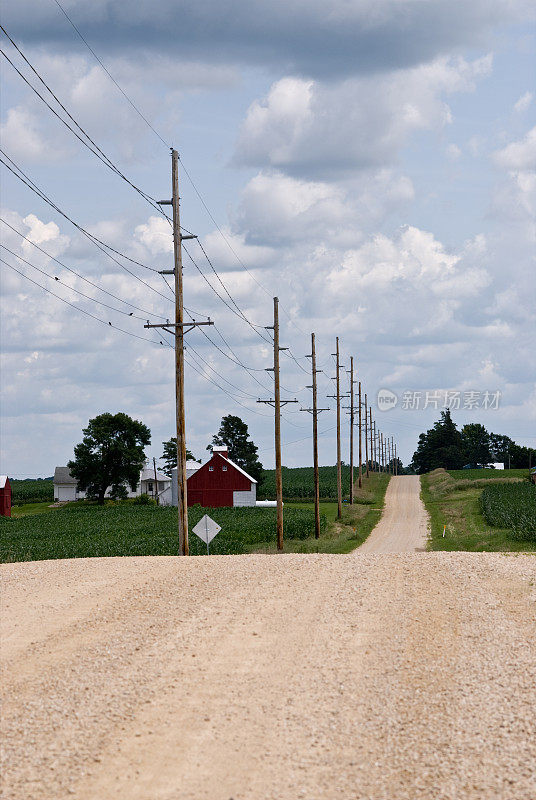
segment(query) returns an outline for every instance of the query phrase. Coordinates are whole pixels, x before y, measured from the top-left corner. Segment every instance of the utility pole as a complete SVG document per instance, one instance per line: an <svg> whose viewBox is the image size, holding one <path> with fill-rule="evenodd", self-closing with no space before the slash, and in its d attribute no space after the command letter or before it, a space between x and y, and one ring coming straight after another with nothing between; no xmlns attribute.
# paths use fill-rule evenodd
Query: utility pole
<svg viewBox="0 0 536 800"><path fill-rule="evenodd" d="M302 408L301 411L306 411L312 414L313 426L313 458L314 480L315 514L315 537L317 540L320 536L320 518L319 495L319 478L318 455L318 429L317 424L319 412L330 410L327 408L318 409L317 404L317 373L322 371L316 369L315 333L311 333L311 353L310 357L312 362L312 385L306 388L312 388L312 408Z"/></svg>
<svg viewBox="0 0 536 800"><path fill-rule="evenodd" d="M397 449L397 445L396 442L394 446L395 470L395 476L399 475L398 474L398 466Z"/></svg>
<svg viewBox="0 0 536 800"><path fill-rule="evenodd" d="M273 367L266 369L274 372L274 399L262 400L258 398L257 402L272 405L275 411L274 421L275 425L275 455L276 477L277 523L277 548L278 552L283 552L283 505L282 482L281 435L281 405L299 402L295 400L280 400L280 377L279 354L281 350L287 350L287 347L279 347L279 331L278 298L274 296L274 326L267 326L267 329L273 329Z"/></svg>
<svg viewBox="0 0 536 800"><path fill-rule="evenodd" d="M381 467L381 471L384 472L385 463L384 458L384 445L383 434L384 433L380 432L380 455Z"/></svg>
<svg viewBox="0 0 536 800"><path fill-rule="evenodd" d="M376 420L373 421L373 429L374 433L373 435L374 457L373 455L375 467L375 471L379 473L379 463L377 459L377 442L378 436L376 430Z"/></svg>
<svg viewBox="0 0 536 800"><path fill-rule="evenodd" d="M353 504L354 496L354 381L353 356L351 356L350 361L350 431L350 489L349 500L350 504Z"/></svg>
<svg viewBox="0 0 536 800"><path fill-rule="evenodd" d="M361 390L361 381L358 382L358 414L359 436L359 461L358 480L359 488L363 487L362 486L362 413Z"/></svg>
<svg viewBox="0 0 536 800"><path fill-rule="evenodd" d="M391 473L391 469L390 448L390 440L388 436L387 441L387 470L390 475Z"/></svg>
<svg viewBox="0 0 536 800"><path fill-rule="evenodd" d="M338 507L338 519L342 518L342 478L341 455L341 445L340 402L341 398L340 389L340 371L341 367L339 349L339 337L336 337L336 352L331 355L336 357L336 395L329 395L336 399L337 425L337 485Z"/></svg>
<svg viewBox="0 0 536 800"><path fill-rule="evenodd" d="M157 458L153 457L154 477L154 495L153 495L156 501L157 505L159 504L159 501L157 489L157 476L156 459Z"/></svg>
<svg viewBox="0 0 536 800"><path fill-rule="evenodd" d="M165 324L146 324L143 328L161 328L174 335L175 347L176 430L177 434L177 482L179 555L189 555L186 462L184 356L184 337L187 332L195 327L203 325L213 325L213 321L196 322L196 320L184 323L182 252L182 239L198 238L192 234L182 236L180 224L180 206L178 168L178 152L173 148L172 153L172 200L159 201L158 205L172 205L173 216L174 270L161 270L162 275L174 274L175 314L175 323L170 323L168 319Z"/></svg>
<svg viewBox="0 0 536 800"><path fill-rule="evenodd" d="M370 450L372 470L374 471L375 469L373 453L373 440L372 413L372 409L373 408L369 407L370 437Z"/></svg>
<svg viewBox="0 0 536 800"><path fill-rule="evenodd" d="M369 467L368 444L368 425L367 402L367 395L365 392L365 399L364 403L365 411L364 419L365 425L364 435L365 441L365 453L366 473L366 477L369 478Z"/></svg>

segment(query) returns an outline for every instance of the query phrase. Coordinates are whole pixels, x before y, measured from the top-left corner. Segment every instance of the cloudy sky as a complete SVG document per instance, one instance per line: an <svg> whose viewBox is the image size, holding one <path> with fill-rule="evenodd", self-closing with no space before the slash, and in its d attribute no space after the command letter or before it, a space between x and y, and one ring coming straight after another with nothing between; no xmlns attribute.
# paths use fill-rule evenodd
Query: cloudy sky
<svg viewBox="0 0 536 800"><path fill-rule="evenodd" d="M2 471L15 477L52 475L54 466L67 463L87 421L98 413L124 411L144 421L153 432L149 456L161 456L161 442L174 433L174 366L172 349L143 323L173 317L172 294L156 270L172 267L170 225L157 210L77 139L32 90L28 83L84 138L40 81L37 73L118 170L152 199L170 197L170 145L177 148L190 179L181 167L182 224L199 236L185 255L185 304L198 320L209 314L216 326L188 333L187 428L189 448L200 458L224 414L237 414L247 422L264 464L273 466L273 417L270 408L255 401L272 395L269 334L274 294L281 299L281 344L292 348L282 356L283 396L300 401L285 408L283 424L285 465L311 464L310 416L299 409L310 404L310 332L317 332L320 403L333 409L320 415L320 463L335 462L333 387L335 335L340 337L342 361L348 367L351 354L381 430L396 437L405 464L411 459L418 435L438 417L446 391L461 403L452 413L457 422L477 421L524 444L536 444L536 349L534 345L536 166L536 42L531 0L247 0L93 0L62 0L63 8L128 98L118 89L53 0L7 0L2 24L36 72L2 33L2 81L1 157L16 172L18 167L67 217L61 215L2 165ZM375 407L379 389L390 389L399 399L396 408L382 412ZM499 407L486 408L485 393L501 392ZM80 228L115 249L99 247ZM420 408L406 409L409 397L417 397Z"/></svg>

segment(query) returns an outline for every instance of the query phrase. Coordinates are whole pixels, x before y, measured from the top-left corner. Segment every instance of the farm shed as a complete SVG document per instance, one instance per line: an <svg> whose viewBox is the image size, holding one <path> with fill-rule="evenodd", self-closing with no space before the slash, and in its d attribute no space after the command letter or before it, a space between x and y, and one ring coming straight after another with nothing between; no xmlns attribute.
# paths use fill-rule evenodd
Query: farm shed
<svg viewBox="0 0 536 800"><path fill-rule="evenodd" d="M0 516L11 517L11 487L9 479L7 475L0 475Z"/></svg>
<svg viewBox="0 0 536 800"><path fill-rule="evenodd" d="M54 502L71 502L85 498L85 491L78 491L77 480L71 474L68 466L55 466L53 485L54 483Z"/></svg>
<svg viewBox="0 0 536 800"><path fill-rule="evenodd" d="M248 506L255 507L256 501L256 489L257 481L250 476L247 472L228 458L228 449L224 447L214 447L212 456L208 462L201 466L197 464L197 469L187 479L188 506L198 504L204 507L229 507ZM172 483L173 505L177 505L176 486L176 470L173 470L174 479Z"/></svg>

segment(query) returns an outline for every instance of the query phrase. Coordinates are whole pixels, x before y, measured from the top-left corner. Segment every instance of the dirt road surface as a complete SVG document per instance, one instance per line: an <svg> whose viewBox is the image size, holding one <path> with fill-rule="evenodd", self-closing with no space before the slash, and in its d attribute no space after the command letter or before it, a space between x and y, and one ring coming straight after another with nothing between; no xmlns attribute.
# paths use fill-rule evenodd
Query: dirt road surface
<svg viewBox="0 0 536 800"><path fill-rule="evenodd" d="M428 530L428 516L420 496L420 476L392 476L385 495L385 506L380 521L362 545L354 552L361 554L366 552L371 553L407 552L422 551L426 549Z"/></svg>
<svg viewBox="0 0 536 800"><path fill-rule="evenodd" d="M524 555L444 553L364 554L357 556L313 555L101 559L39 562L3 566L2 653L4 703L2 720L4 797L13 800L295 800L532 800L536 797L536 671L534 618L536 557Z"/></svg>

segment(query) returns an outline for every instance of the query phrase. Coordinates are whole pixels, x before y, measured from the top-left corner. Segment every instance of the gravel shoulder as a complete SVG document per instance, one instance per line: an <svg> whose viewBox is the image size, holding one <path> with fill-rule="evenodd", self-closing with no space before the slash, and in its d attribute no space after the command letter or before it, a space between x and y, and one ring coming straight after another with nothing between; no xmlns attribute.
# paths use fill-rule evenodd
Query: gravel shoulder
<svg viewBox="0 0 536 800"><path fill-rule="evenodd" d="M528 555L449 553L358 554L349 556L311 555L97 559L2 565L3 790L9 800L45 800L112 798L119 800L295 800L405 800L533 800L536 795L536 629L534 624L536 557Z"/></svg>
<svg viewBox="0 0 536 800"><path fill-rule="evenodd" d="M359 554L366 553L394 553L422 551L426 549L428 536L429 518L420 496L420 476L394 476L390 479L385 498L385 504L381 518L365 542L354 552Z"/></svg>

